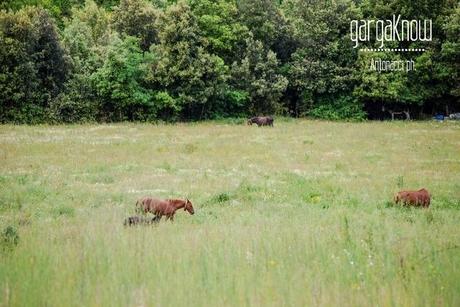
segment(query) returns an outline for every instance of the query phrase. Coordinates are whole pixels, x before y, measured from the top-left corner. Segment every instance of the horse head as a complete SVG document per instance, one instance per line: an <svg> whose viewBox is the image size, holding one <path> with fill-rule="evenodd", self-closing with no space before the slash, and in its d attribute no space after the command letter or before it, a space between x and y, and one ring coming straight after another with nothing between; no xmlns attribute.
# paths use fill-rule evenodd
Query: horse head
<svg viewBox="0 0 460 307"><path fill-rule="evenodd" d="M186 199L185 202L184 211L188 211L189 213L189 214L193 215L194 214L194 210L193 205L189 199Z"/></svg>

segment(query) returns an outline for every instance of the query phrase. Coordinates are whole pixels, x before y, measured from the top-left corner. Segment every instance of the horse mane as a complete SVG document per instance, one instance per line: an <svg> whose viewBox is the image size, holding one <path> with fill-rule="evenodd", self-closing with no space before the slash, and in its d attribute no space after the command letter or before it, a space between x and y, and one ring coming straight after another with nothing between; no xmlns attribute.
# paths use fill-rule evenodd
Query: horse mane
<svg viewBox="0 0 460 307"><path fill-rule="evenodd" d="M176 206L179 205L185 205L186 203L186 201L181 199L167 199L167 202Z"/></svg>

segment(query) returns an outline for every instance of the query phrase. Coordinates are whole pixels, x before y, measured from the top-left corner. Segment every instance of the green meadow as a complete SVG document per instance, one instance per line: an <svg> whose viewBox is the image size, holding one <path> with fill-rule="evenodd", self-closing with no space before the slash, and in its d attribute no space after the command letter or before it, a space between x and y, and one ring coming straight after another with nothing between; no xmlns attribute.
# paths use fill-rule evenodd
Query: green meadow
<svg viewBox="0 0 460 307"><path fill-rule="evenodd" d="M0 125L0 306L460 306L460 124L452 122L378 122L346 123L282 119L275 122L275 128L247 126L242 122L208 122L170 125L135 124L39 126ZM195 216L179 210L173 223L163 221L156 226L123 227L123 219L133 214L136 199L145 195L168 198L189 198L194 204ZM392 205L393 194L402 189L417 189L426 187L433 195L430 209L404 208Z"/></svg>

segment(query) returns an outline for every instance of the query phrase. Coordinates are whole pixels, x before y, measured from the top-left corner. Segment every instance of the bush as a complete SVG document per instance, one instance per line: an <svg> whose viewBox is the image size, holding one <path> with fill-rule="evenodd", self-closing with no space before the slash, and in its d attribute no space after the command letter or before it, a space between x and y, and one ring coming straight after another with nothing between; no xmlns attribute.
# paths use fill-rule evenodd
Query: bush
<svg viewBox="0 0 460 307"><path fill-rule="evenodd" d="M1 246L2 250L11 250L16 246L18 245L19 241L19 236L16 227L9 225L3 230L2 235L1 242Z"/></svg>
<svg viewBox="0 0 460 307"><path fill-rule="evenodd" d="M78 99L69 95L65 94L61 94L51 103L50 108L50 114L52 119L57 122L68 123L80 123L84 122L95 121L96 119L95 115L97 114L97 104L90 100Z"/></svg>
<svg viewBox="0 0 460 307"><path fill-rule="evenodd" d="M219 194L215 197L215 200L220 203L226 202L230 200L230 197L228 193L221 193Z"/></svg>
<svg viewBox="0 0 460 307"><path fill-rule="evenodd" d="M342 96L337 99L333 101L325 101L325 102L313 107L308 113L310 115L316 118L331 120L363 120L366 118L366 114L363 110L363 106L357 102L357 100L351 97L346 96Z"/></svg>

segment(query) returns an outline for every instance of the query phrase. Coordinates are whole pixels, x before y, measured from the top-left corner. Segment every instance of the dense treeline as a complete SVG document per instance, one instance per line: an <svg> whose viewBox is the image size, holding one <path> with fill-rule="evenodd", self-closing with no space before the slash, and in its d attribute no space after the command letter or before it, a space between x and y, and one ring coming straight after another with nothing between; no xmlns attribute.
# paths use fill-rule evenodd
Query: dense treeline
<svg viewBox="0 0 460 307"><path fill-rule="evenodd" d="M185 0L178 1L156 0L96 0L6 0L0 6L0 121L22 123L143 120L187 120L275 113L296 116L309 116L332 119L357 119L380 116L381 108L407 108L417 114L460 110L460 9L456 0L403 1L399 0L336 0L332 1L310 0ZM350 20L367 18L389 18L394 14L400 14L407 19L433 19L433 41L393 44L388 47L427 48L426 52L412 53L383 52L377 53L358 52L350 39ZM375 72L368 69L369 56L385 59L414 59L416 70L412 72Z"/></svg>

